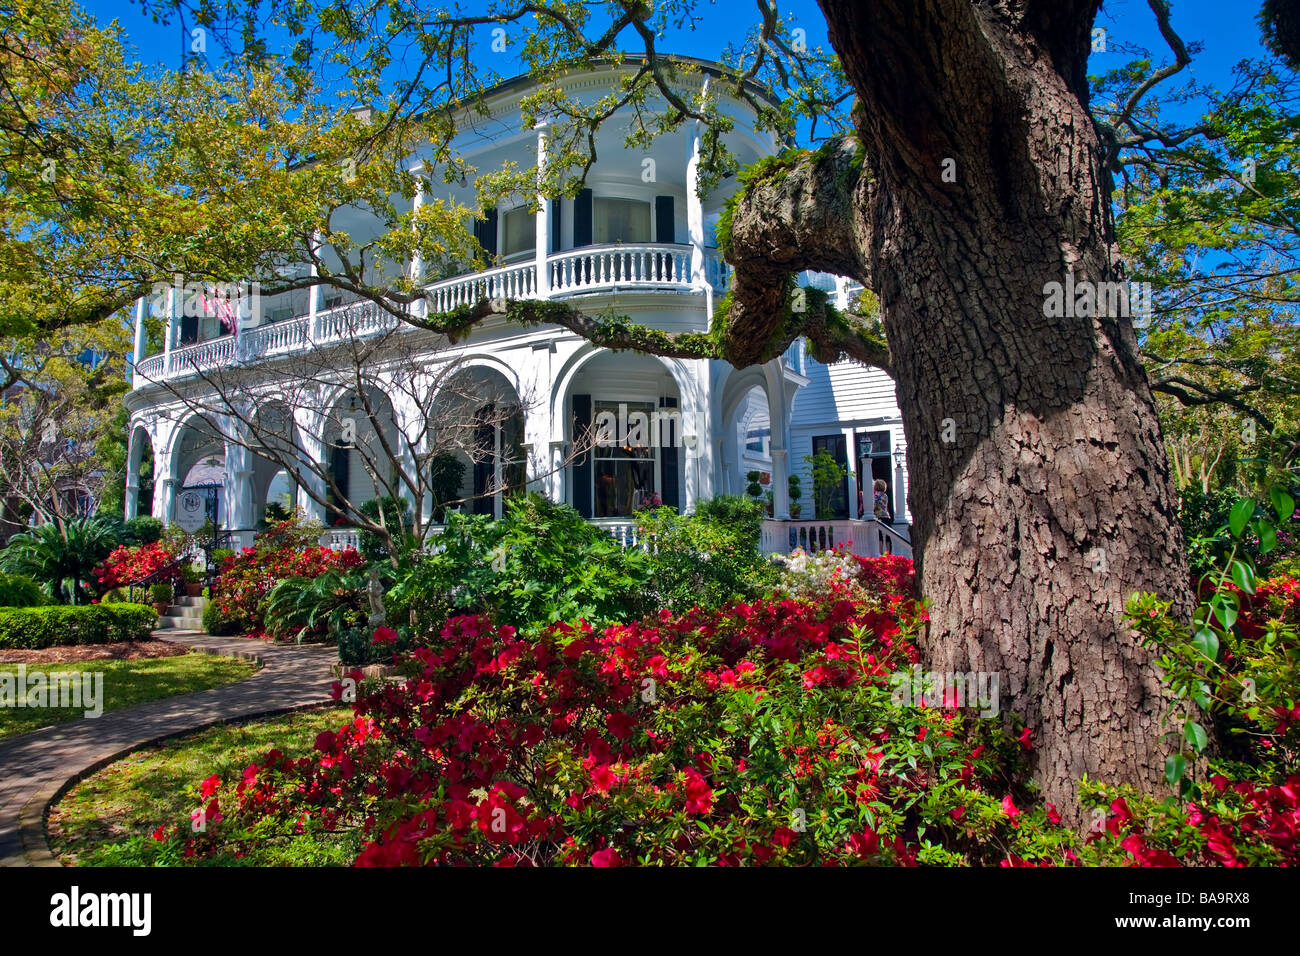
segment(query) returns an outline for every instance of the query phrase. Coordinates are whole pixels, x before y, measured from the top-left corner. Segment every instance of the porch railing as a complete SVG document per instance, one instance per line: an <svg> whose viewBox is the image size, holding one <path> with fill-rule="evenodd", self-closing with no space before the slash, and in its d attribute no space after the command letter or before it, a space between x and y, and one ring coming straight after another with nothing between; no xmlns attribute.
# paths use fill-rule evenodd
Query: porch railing
<svg viewBox="0 0 1300 956"><path fill-rule="evenodd" d="M762 526L760 548L766 554L786 554L798 549L811 553L834 549L848 544L853 554L860 556L878 556L889 554L912 558L910 540L894 528L873 518L866 519L788 520L765 519Z"/></svg>
<svg viewBox="0 0 1300 956"><path fill-rule="evenodd" d="M163 355L148 356L136 364L135 387L168 378L181 377L235 363L294 354L316 347L393 330L399 323L393 315L370 304L351 303L321 311L312 318L302 315L242 331L238 337L229 335L169 350L165 364ZM629 288L694 291L697 287L692 274L693 246L672 244L619 244L585 247L548 256L543 267L550 286L545 296L562 296ZM429 312L444 312L485 299L526 299L540 296L536 259L526 262L435 282L425 288L424 296ZM703 279L717 294L727 291L733 270L715 250L704 250Z"/></svg>

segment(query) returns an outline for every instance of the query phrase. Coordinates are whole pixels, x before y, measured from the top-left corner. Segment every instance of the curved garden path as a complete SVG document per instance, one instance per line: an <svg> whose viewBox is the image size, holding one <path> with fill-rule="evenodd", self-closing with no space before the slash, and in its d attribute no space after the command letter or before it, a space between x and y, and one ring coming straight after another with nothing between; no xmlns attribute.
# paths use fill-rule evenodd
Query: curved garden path
<svg viewBox="0 0 1300 956"><path fill-rule="evenodd" d="M260 661L264 665L247 679L207 690L158 700L91 718L71 721L0 742L0 866L59 865L47 846L44 825L45 810L67 789L90 773L130 752L172 736L222 722L314 706L330 700L331 666L337 659L334 647L282 646L240 638L223 638L171 630L154 631L153 637L186 645L199 651Z"/></svg>

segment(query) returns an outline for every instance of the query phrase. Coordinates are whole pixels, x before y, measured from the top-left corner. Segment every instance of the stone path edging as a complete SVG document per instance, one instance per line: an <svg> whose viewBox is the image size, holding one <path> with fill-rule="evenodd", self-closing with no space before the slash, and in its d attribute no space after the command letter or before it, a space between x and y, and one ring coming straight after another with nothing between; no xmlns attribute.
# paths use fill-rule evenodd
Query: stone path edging
<svg viewBox="0 0 1300 956"><path fill-rule="evenodd" d="M232 723L329 705L334 647L288 646L164 630L154 632L155 637L183 643L198 652L249 659L262 665L258 671L243 680L202 691L151 701L126 709L108 712L97 718L69 721L0 742L0 866L58 866L46 840L45 821L49 807L74 785L105 766L137 750L217 724Z"/></svg>

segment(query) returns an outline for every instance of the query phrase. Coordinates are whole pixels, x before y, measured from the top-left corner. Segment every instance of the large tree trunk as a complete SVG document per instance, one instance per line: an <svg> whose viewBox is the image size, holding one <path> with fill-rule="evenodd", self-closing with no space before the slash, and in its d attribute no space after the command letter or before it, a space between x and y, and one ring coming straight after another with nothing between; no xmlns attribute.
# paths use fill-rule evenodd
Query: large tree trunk
<svg viewBox="0 0 1300 956"><path fill-rule="evenodd" d="M976 5L964 0L821 0L831 39L860 98L855 117L867 160L856 203L863 261L880 301L908 442L908 465L920 588L930 603L931 625L925 644L934 670L997 672L1003 703L1033 728L1034 777L1064 814L1077 820L1074 797L1081 776L1158 788L1169 748L1160 719L1170 703L1151 660L1120 620L1126 597L1145 589L1187 603L1188 573L1157 416L1128 317L1044 317L1046 282L1116 280L1108 185L1096 131L1087 111L1084 66L1095 3L1050 2Z"/></svg>

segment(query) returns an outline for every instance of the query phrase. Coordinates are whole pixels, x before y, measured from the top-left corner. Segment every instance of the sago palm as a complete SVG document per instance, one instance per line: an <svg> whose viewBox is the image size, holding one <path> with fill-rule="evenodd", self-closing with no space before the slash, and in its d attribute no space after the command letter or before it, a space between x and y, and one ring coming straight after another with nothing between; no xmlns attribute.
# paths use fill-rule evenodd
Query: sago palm
<svg viewBox="0 0 1300 956"><path fill-rule="evenodd" d="M116 542L112 524L101 517L68 519L61 525L51 522L14 536L0 555L0 568L11 573L23 574L42 584L52 598L74 604L85 603L89 597L84 584L91 579L93 568L109 554Z"/></svg>

